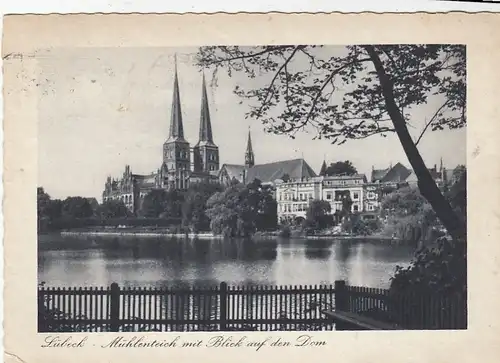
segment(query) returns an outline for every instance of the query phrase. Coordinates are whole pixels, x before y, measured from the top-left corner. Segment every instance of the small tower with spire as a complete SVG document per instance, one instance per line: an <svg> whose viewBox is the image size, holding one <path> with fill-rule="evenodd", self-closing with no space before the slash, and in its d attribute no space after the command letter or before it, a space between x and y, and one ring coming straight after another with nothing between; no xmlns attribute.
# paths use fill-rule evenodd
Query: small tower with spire
<svg viewBox="0 0 500 363"><path fill-rule="evenodd" d="M322 176L326 176L326 172L327 168L326 160L324 159L321 167L319 175Z"/></svg>
<svg viewBox="0 0 500 363"><path fill-rule="evenodd" d="M255 164L255 160L252 146L250 129L249 127L248 133L247 146L245 154L245 166L249 168L253 167Z"/></svg>
<svg viewBox="0 0 500 363"><path fill-rule="evenodd" d="M169 182L176 188L183 188L185 185L185 173L190 170L190 146L184 137L184 133L180 97L179 84L177 70L177 60L175 56L174 82L170 123L170 130L169 137L165 142L163 146L163 163L162 168L168 169L169 175Z"/></svg>
<svg viewBox="0 0 500 363"><path fill-rule="evenodd" d="M194 172L205 172L207 173L219 170L219 151L213 140L212 128L207 94L205 78L203 73L202 80L201 111L200 114L199 140L193 149L194 165Z"/></svg>

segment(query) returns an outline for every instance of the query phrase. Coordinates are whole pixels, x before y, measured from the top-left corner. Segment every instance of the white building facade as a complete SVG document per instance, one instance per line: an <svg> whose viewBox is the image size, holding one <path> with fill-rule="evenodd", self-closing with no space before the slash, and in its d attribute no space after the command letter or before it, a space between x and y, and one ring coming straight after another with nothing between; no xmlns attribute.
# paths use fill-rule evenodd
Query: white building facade
<svg viewBox="0 0 500 363"><path fill-rule="evenodd" d="M276 193L278 220L295 220L299 218L305 218L307 210L311 201L316 200L322 200L330 202L332 214L342 209L342 199L348 195L352 202L351 211L354 213L367 211L367 205L370 211L372 203L367 203L367 191L365 187L367 182L366 176L363 173L350 176L324 176L307 179L278 183L276 185ZM375 195L369 194L374 203L379 199L374 190ZM368 192L373 193L370 189Z"/></svg>

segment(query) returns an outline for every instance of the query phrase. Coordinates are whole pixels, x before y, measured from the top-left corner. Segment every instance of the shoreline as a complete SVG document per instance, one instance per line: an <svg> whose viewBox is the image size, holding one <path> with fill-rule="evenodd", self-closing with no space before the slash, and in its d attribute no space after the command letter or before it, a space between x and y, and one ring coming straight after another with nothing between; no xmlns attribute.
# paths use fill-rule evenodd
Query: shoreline
<svg viewBox="0 0 500 363"><path fill-rule="evenodd" d="M159 237L182 238L214 239L224 239L224 236L214 234L209 232L207 233L171 233L163 231L159 232L154 232L124 231L120 232L116 231L62 231L58 233L62 236L92 236L103 237L107 236L112 237ZM397 239L391 237L377 236L357 236L335 235L321 235L299 236L292 236L287 238L272 234L258 234L253 237L255 238L268 239L301 239L318 240L325 239L348 240L369 240L394 241Z"/></svg>

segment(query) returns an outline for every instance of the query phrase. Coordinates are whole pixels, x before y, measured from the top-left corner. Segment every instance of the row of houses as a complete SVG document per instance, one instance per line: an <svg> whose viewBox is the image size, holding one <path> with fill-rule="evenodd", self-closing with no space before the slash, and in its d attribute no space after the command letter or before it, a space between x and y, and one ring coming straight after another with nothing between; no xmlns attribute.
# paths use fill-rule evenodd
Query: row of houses
<svg viewBox="0 0 500 363"><path fill-rule="evenodd" d="M280 180L275 181L278 221L305 218L310 202L314 200L322 200L330 203L332 215L342 210L344 198L351 198L351 213L362 213L365 217L370 218L377 214L384 196L402 186L413 186L417 184L417 179L413 172L400 163L385 169L373 169L369 180L365 174L326 176L321 176L284 181ZM435 166L429 170L439 187L444 187L451 178L452 170L446 170L441 163L440 167Z"/></svg>

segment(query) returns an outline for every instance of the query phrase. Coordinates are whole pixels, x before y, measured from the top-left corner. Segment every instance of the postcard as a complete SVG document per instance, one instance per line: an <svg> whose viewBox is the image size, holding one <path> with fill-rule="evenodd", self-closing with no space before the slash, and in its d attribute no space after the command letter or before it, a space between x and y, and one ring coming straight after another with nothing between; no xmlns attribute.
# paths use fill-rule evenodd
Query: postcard
<svg viewBox="0 0 500 363"><path fill-rule="evenodd" d="M500 62L498 14L185 14L7 15L4 26L5 274L5 361L36 362L98 361L137 362L191 361L224 362L328 360L418 362L495 361L498 343L498 261L500 149L495 137L500 131L497 101Z"/></svg>

